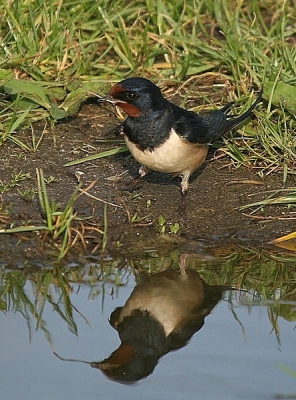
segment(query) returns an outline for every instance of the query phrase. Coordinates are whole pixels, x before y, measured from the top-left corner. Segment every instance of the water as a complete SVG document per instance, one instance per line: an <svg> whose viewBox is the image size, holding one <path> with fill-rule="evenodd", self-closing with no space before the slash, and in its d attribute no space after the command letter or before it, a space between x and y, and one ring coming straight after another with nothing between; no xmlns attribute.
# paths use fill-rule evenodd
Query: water
<svg viewBox="0 0 296 400"><path fill-rule="evenodd" d="M120 271L113 268L102 274L96 266L25 272L21 270L3 271L1 279L2 285L2 299L6 304L8 311L0 313L0 343L1 399L28 400L37 399L48 400L99 399L158 399L163 400L220 399L274 399L296 395L296 379L284 370L285 366L296 371L295 328L296 303L291 288L295 289L296 263L290 258L266 257L249 250L234 262L229 264L229 255L226 261L193 260L187 259L188 268L197 268L201 277L210 285L237 283L238 278L244 275L244 287L251 291L247 286L251 281L255 289L256 297L246 292L224 291L223 298L205 318L205 324L193 336L187 345L161 357L152 374L136 383L127 385L107 379L100 370L83 363L62 361L54 355L53 351L66 358L73 358L88 361L103 361L121 344L118 335L108 322L109 316L116 307L123 306L135 287L135 278L130 266L154 267L158 263L163 266L169 261L177 271L176 254L158 257L153 254L153 259L137 257ZM256 281L261 263L261 271L268 264L270 269L277 265L277 274L264 281ZM39 327L36 331L37 316L33 312L40 313ZM248 277L246 270L246 261L248 266ZM4 287L9 294L4 295Z"/></svg>

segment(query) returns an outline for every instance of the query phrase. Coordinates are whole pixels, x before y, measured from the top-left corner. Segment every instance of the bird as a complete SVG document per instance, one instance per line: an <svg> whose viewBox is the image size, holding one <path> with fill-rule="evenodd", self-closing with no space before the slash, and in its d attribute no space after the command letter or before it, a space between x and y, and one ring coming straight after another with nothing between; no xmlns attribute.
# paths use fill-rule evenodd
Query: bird
<svg viewBox="0 0 296 400"><path fill-rule="evenodd" d="M123 306L118 307L113 310L109 318L109 323L118 333L121 342L118 348L112 352L110 356L100 361L88 361L69 358L63 358L54 352L55 356L64 361L85 363L96 369L100 370L109 380L124 384L132 384L150 375L161 358L170 352L180 349L188 344L194 334L204 326L206 318L222 298L225 291L238 289L230 286L207 284L200 276L196 270L187 268L186 261L188 254L182 252L179 257L178 267L173 264L169 268L150 274L141 270L136 277L137 284Z"/></svg>
<svg viewBox="0 0 296 400"><path fill-rule="evenodd" d="M220 285L208 285L195 270L190 269L183 273L175 269L170 269L147 276L136 286L124 306L116 308L111 314L109 321L112 327L117 330L121 341L120 346L107 358L99 362L92 362L91 367L100 369L107 378L120 383L129 384L145 378L153 372L160 358L170 352L184 347L190 340L193 335L203 327L206 317L222 298L222 293L232 288Z"/></svg>
<svg viewBox="0 0 296 400"><path fill-rule="evenodd" d="M115 84L111 89L109 95L99 98L100 102L104 101L119 107L127 114L127 119L118 127L118 133L123 134L127 146L132 155L141 165L138 172L142 178L151 170L166 173L181 177L181 186L182 204L189 189L189 178L202 164L205 160L210 146L213 142L229 131L236 127L249 117L254 109L261 100L262 90L260 91L256 100L246 112L239 116L229 114L234 102L230 102L220 109L212 111L211 113L202 115L182 108L166 99L162 94L160 88L148 79L140 77L132 77Z"/></svg>

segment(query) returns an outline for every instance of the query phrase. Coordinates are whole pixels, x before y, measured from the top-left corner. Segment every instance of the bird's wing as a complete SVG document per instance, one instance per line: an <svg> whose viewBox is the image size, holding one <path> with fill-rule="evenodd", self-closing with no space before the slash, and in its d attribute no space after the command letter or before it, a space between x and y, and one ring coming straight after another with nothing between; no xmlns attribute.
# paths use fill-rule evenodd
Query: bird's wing
<svg viewBox="0 0 296 400"><path fill-rule="evenodd" d="M219 110L214 111L209 115L202 115L176 107L174 111L176 118L174 122L173 127L178 134L186 140L191 143L198 144L208 144L220 137L225 132L226 124L226 117L224 113Z"/></svg>

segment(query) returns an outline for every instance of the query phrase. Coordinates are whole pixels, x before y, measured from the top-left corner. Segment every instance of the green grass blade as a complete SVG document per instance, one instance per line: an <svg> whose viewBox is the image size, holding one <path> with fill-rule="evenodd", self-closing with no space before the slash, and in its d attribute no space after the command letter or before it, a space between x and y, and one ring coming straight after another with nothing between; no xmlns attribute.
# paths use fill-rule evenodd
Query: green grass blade
<svg viewBox="0 0 296 400"><path fill-rule="evenodd" d="M121 153L128 152L128 150L127 146L122 146L120 147L119 147L109 150L93 155L82 158L81 159L72 161L64 165L66 167L75 165L83 163L88 161L92 161L97 159L107 157L113 155L119 154Z"/></svg>

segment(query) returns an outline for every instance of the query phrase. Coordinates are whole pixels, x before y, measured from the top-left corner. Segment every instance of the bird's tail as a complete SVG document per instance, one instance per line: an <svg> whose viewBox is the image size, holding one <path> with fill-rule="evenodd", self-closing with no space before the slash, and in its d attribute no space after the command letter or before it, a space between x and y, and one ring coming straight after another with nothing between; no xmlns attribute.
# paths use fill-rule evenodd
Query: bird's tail
<svg viewBox="0 0 296 400"><path fill-rule="evenodd" d="M233 115L226 115L227 120L226 132L232 129L233 129L250 116L251 116L252 112L259 102L261 101L262 97L263 89L261 89L256 100L246 112L239 116ZM223 113L227 114L233 104L233 102L231 102L224 106L220 111L225 112Z"/></svg>

